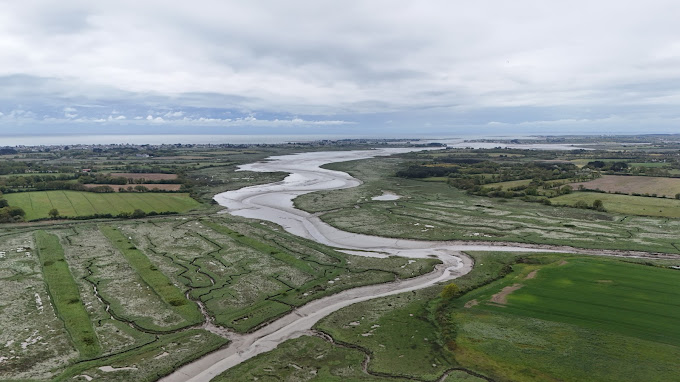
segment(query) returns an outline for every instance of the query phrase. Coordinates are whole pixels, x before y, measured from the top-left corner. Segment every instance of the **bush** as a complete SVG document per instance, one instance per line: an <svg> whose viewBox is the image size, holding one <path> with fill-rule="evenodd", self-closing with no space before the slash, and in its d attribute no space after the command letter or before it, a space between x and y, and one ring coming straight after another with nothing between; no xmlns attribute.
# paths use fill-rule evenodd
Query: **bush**
<svg viewBox="0 0 680 382"><path fill-rule="evenodd" d="M446 300L449 300L459 295L460 294L460 290L458 286L454 283L450 283L444 287L441 293L441 297Z"/></svg>

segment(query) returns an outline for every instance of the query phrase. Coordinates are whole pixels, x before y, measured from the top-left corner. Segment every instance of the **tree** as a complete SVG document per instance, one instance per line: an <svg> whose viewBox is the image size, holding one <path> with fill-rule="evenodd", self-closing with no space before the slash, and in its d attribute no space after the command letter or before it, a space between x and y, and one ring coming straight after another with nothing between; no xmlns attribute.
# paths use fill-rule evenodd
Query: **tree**
<svg viewBox="0 0 680 382"><path fill-rule="evenodd" d="M457 296L460 292L460 290L458 286L454 283L449 283L451 284L446 285L442 291L441 293L441 297L446 300L452 299L453 297Z"/></svg>
<svg viewBox="0 0 680 382"><path fill-rule="evenodd" d="M56 218L58 217L60 213L59 212L55 207L48 212L48 215L52 218Z"/></svg>
<svg viewBox="0 0 680 382"><path fill-rule="evenodd" d="M569 194L573 191L573 187L569 185L564 185L566 186L561 187L560 192L562 194Z"/></svg>
<svg viewBox="0 0 680 382"><path fill-rule="evenodd" d="M579 200L574 203L574 207L584 209L588 208L588 206L586 202L582 200Z"/></svg>
<svg viewBox="0 0 680 382"><path fill-rule="evenodd" d="M680 193L676 193L678 194L675 194L675 199L680 199Z"/></svg>
<svg viewBox="0 0 680 382"><path fill-rule="evenodd" d="M604 211L604 206L602 200L598 199L594 200L592 205L594 209L598 210L599 211Z"/></svg>
<svg viewBox="0 0 680 382"><path fill-rule="evenodd" d="M142 218L146 216L146 213L140 209L135 209L131 215L131 218Z"/></svg>

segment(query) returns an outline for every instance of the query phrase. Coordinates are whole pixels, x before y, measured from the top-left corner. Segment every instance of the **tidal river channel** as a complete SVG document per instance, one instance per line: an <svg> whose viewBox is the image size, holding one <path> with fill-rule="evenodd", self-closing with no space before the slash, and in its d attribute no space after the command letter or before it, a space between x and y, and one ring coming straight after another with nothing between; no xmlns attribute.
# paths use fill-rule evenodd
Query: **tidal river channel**
<svg viewBox="0 0 680 382"><path fill-rule="evenodd" d="M286 172L290 174L283 181L264 185L253 186L218 194L214 198L219 204L227 208L226 213L276 223L292 234L324 244L354 255L378 257L397 256L412 258L435 257L443 262L433 272L414 278L383 284L362 287L349 290L311 302L280 318L254 332L246 334L231 333L229 346L188 364L161 380L167 382L190 381L209 381L226 370L259 354L272 350L284 341L307 334L314 324L324 317L348 305L375 298L419 289L459 277L469 272L473 266L473 260L461 251L541 251L575 252L573 248L539 248L535 246L503 243L497 244L476 244L395 239L351 233L337 229L325 223L317 216L295 208L292 200L301 195L317 191L357 187L362 182L346 173L319 168L324 164L383 156L417 150L419 148L386 148L373 150L317 152L270 157L265 161L240 166L241 170L261 172Z"/></svg>

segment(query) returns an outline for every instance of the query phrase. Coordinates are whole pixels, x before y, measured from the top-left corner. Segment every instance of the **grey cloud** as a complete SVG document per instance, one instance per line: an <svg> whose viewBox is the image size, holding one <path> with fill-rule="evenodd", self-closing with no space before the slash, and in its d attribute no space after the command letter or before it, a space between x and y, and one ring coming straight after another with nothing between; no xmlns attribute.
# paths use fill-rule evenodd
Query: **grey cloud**
<svg viewBox="0 0 680 382"><path fill-rule="evenodd" d="M654 114L672 121L680 102L675 90L680 83L680 26L676 21L680 2L658 0L643 2L588 1L544 2L527 0L467 3L444 1L272 1L252 2L220 1L165 2L161 0L104 2L64 1L57 3L44 1L6 3L0 22L0 109L6 116L13 110L33 110L36 115L94 119L117 124L116 115L125 115L127 123L154 111L152 121L187 118L225 119L224 113L264 113L268 120L293 120L295 115L304 115L306 120L344 120L372 122L390 120L413 126L450 126L463 122L485 127L489 122L564 121L575 124L609 123L605 116L624 116L617 123L634 125ZM165 114L187 113L176 118ZM67 106L78 110L65 112Z"/></svg>

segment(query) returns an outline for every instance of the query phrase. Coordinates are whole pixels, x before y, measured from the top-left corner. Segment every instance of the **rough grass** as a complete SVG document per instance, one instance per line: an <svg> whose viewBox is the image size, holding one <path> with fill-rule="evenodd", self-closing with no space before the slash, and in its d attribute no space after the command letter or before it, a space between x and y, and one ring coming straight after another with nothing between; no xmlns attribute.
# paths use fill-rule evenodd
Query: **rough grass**
<svg viewBox="0 0 680 382"><path fill-rule="evenodd" d="M555 204L575 205L579 200L591 206L594 200L601 200L604 204L605 209L608 211L623 214L676 218L680 218L680 200L649 197L587 192L576 192L569 194L550 199Z"/></svg>
<svg viewBox="0 0 680 382"><path fill-rule="evenodd" d="M22 208L26 213L26 220L33 220L49 217L48 212L55 207L62 216L74 217L79 216L87 216L97 214L110 214L114 215L124 212L133 212L136 208L146 212L185 212L200 205L186 193L95 193L75 191L43 191L16 193L3 195L10 205Z"/></svg>
<svg viewBox="0 0 680 382"><path fill-rule="evenodd" d="M660 197L664 196L673 197L680 192L680 179L676 178L640 176L627 176L606 175L588 182L573 183L569 184L576 189L581 185L589 189L600 190L610 192L622 192L628 194L636 193L639 194L655 194Z"/></svg>
<svg viewBox="0 0 680 382"><path fill-rule="evenodd" d="M342 309L321 320L315 327L332 336L336 341L363 348L372 355L368 368L374 372L405 376L421 380L436 380L449 368L461 366L456 363L444 342L440 327L435 318L441 285L430 288L372 300L356 304ZM476 264L471 272L453 281L463 292L500 277L511 262L524 254L518 253L493 253L481 252L472 254ZM471 380L477 380L465 373L460 375Z"/></svg>
<svg viewBox="0 0 680 382"><path fill-rule="evenodd" d="M132 381L139 382L149 382L158 380L159 378L172 372L182 365L198 358L225 345L228 340L203 330L189 330L176 333L161 335L152 343L121 353L91 361L76 364L68 368L58 377L52 380L56 382L77 381L85 381L86 379L78 376L86 375L95 381L124 382ZM111 366L115 368L130 367L134 370L122 370L111 372L104 372L98 368L104 366Z"/></svg>
<svg viewBox="0 0 680 382"><path fill-rule="evenodd" d="M186 322L184 326L196 324L202 322L202 317L196 305L187 299L180 289L175 286L149 259L143 252L136 248L133 242L126 237L118 230L109 226L101 226L100 230L125 257L146 284L169 306L181 316L183 317Z"/></svg>
<svg viewBox="0 0 680 382"><path fill-rule="evenodd" d="M383 381L406 382L410 379L363 373L361 365L365 358L365 354L360 350L332 344L318 337L303 336L299 338L287 341L280 345L273 351L260 355L223 373L214 379L215 382L262 381L332 381L336 382L351 381ZM459 371L453 371L446 382L482 381Z"/></svg>
<svg viewBox="0 0 680 382"><path fill-rule="evenodd" d="M476 240L565 245L587 248L620 249L679 253L680 241L673 233L680 230L680 221L646 216L634 216L624 209L625 215L613 214L612 203L605 202L606 213L590 210L551 206L514 199L504 199L473 196L442 183L390 177L404 164L405 159L391 157L332 164L324 167L348 172L364 182L361 186L349 189L318 192L303 195L295 199L296 206L312 213L322 213L321 218L326 222L345 231L391 237L433 240ZM404 197L394 202L371 202L370 197L381 193L383 189L396 190ZM642 198L646 201L679 202L672 200L652 198ZM608 194L592 193L580 193L594 195L604 200Z"/></svg>
<svg viewBox="0 0 680 382"><path fill-rule="evenodd" d="M396 278L406 278L416 276L430 271L438 261L434 259L423 259L410 263L403 258L372 259L343 254L310 241L294 237L278 228L270 229L267 225L234 223L227 226L221 219L213 221L205 220L200 222L211 230L200 234L219 246L212 261L195 262L214 278L216 283L214 287L196 289L192 293L204 301L208 310L216 317L216 322L239 331L247 331L310 301L354 287L392 281ZM199 225L196 229L204 228Z"/></svg>
<svg viewBox="0 0 680 382"><path fill-rule="evenodd" d="M50 296L58 315L62 320L75 346L83 358L90 358L99 354L101 350L98 338L93 329L89 316L81 299L77 284L74 280L64 257L64 252L57 236L38 230L35 235L39 256L42 266L44 279L47 285Z"/></svg>

